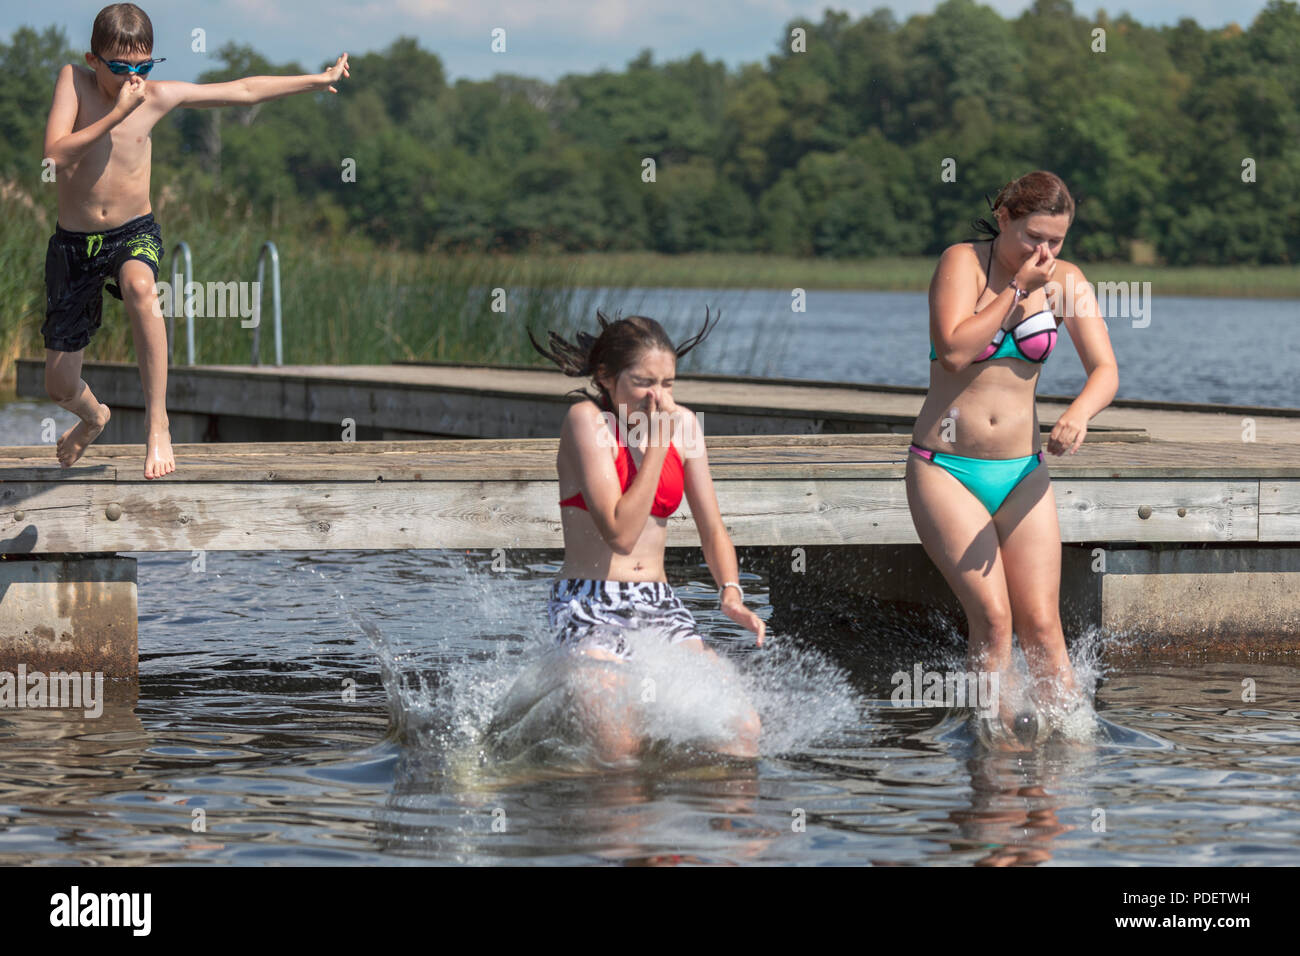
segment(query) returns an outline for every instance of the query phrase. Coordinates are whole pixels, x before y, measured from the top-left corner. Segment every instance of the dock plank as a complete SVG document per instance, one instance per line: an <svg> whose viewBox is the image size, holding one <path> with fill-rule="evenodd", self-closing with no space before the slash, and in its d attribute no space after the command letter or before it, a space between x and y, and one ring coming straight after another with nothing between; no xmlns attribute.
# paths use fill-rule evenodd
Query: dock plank
<svg viewBox="0 0 1300 956"><path fill-rule="evenodd" d="M82 468L35 467L33 454L51 452L45 446L0 450L0 551L15 553L235 549L558 547L562 543L555 464L557 439L461 441L178 446L178 471L149 483L138 473L140 446L92 447ZM1064 541L1103 542L1300 541L1300 446L1245 443L1211 446L1152 441L1108 442L1089 439L1076 456L1048 457ZM711 471L724 519L738 545L793 545L916 542L902 482L907 441L896 436L823 436L720 438L710 452ZM698 545L694 524L684 508L667 523L671 545Z"/></svg>
<svg viewBox="0 0 1300 956"><path fill-rule="evenodd" d="M586 383L546 368L506 368L444 363L427 365L250 367L246 366L173 367L169 372L168 411L206 421L228 416L279 422L300 422L340 429L344 419L400 437L410 433L496 438L553 436L570 399L565 393ZM915 387L683 374L678 377L674 392L679 401L701 415L705 431L741 435L757 433L877 432L907 434L920 409L926 389ZM1300 444L1300 410L1118 399L1091 421L1090 432L1148 432L1153 439L1197 444L1242 442L1250 437L1267 444ZM127 363L86 362L85 375L94 377L97 392L110 406L132 410L142 407L137 368ZM43 365L30 359L18 360L18 394L44 400ZM1037 396L1039 423L1049 429L1074 399L1070 396Z"/></svg>
<svg viewBox="0 0 1300 956"><path fill-rule="evenodd" d="M467 481L396 483L228 483L155 485L90 483L62 487L6 485L17 501L0 497L0 550L7 553L226 550L277 550L523 547L550 548L563 546L554 482ZM717 483L717 494L724 521L735 544L784 546L917 542L901 482L896 480L846 481L808 479L781 482L744 480ZM1201 482L1155 492L1149 484L1135 490L1097 482L1056 482L1063 541L1257 541L1256 488L1248 483ZM696 528L686 507L667 521L670 546L699 546ZM1151 515L1140 518L1137 509L1150 501Z"/></svg>
<svg viewBox="0 0 1300 956"><path fill-rule="evenodd" d="M156 482L289 481L463 480L468 475L485 480L554 480L558 439L491 440L478 449L473 441L411 442L408 450L402 442L276 443L176 445L178 471ZM1062 478L1255 478L1300 478L1300 445L1252 443L1186 444L1159 441L1111 442L1090 438L1074 456L1044 456L1053 475ZM901 436L792 436L789 444L773 436L707 438L711 472L715 478L791 479L796 478L902 477L909 442ZM95 446L70 470L48 463L53 450L46 446L0 449L0 481L142 481L143 446Z"/></svg>
<svg viewBox="0 0 1300 956"><path fill-rule="evenodd" d="M1265 480L1260 482L1260 533L1266 540L1289 541L1300 541L1300 482Z"/></svg>

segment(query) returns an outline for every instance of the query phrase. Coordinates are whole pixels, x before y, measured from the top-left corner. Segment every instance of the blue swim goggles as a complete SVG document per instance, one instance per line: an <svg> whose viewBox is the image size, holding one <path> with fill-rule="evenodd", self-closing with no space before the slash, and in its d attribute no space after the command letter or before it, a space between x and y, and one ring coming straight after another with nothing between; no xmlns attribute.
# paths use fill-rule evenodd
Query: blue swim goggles
<svg viewBox="0 0 1300 956"><path fill-rule="evenodd" d="M96 57L107 66L112 73L119 75L131 73L137 73L143 77L148 75L155 63L165 62L166 58L151 59L137 64L132 64L125 61L117 60L108 61L95 52Z"/></svg>

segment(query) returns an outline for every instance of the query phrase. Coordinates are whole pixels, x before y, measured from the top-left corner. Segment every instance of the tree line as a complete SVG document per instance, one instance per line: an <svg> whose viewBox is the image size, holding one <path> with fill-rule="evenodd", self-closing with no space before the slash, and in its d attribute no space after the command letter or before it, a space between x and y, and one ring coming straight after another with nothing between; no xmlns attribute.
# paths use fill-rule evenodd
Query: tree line
<svg viewBox="0 0 1300 956"><path fill-rule="evenodd" d="M886 8L858 18L828 9L819 21L791 20L766 60L730 69L702 53L660 64L647 49L620 72L568 74L553 84L503 72L486 81L447 81L440 57L404 36L384 50L350 57L352 77L334 94L301 95L250 107L176 111L154 130L154 181L195 202L237 202L274 215L281 225L340 238L356 236L415 250L750 252L839 257L930 255L972 234L970 223L1005 182L1035 168L1051 169L1065 180L1079 204L1066 255L1084 261L1126 259L1141 245L1168 264L1296 263L1300 252L1300 5L1274 0L1245 28L1203 29L1192 19L1154 28L1125 17L1086 19L1066 0L1040 0L1014 20L969 0L947 0L930 13L899 22ZM7 179L54 208L53 187L41 182L40 153L55 75L64 62L85 63L60 29L21 29L0 47L0 169ZM322 67L268 62L250 46L231 43L217 52L201 83L252 75L315 72Z"/></svg>

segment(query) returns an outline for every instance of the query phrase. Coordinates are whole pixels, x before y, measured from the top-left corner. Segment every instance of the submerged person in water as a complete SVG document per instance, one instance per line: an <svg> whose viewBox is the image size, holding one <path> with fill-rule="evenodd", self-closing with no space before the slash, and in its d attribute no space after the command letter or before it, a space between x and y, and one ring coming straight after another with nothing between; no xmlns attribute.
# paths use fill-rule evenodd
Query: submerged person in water
<svg viewBox="0 0 1300 956"><path fill-rule="evenodd" d="M735 549L724 527L712 482L702 433L697 417L672 397L677 359L699 344L711 329L707 312L703 329L677 346L657 321L639 315L611 321L598 311L602 332L596 337L579 331L576 346L550 331L548 350L529 335L535 348L570 376L590 376L598 394L575 388L580 397L565 414L556 461L566 559L550 590L547 616L558 641L591 658L616 664L630 661L636 653L629 632L655 631L670 645L703 655L720 685L734 681L734 669L704 644L694 619L667 582L664 567L668 517L676 511L684 494L697 528L706 562L719 588L720 610L763 640L765 623L744 604ZM597 690L608 693L596 742L603 760L621 760L635 756L647 741L621 674L614 673ZM747 700L723 737L705 743L710 751L745 757L756 756L761 722Z"/></svg>

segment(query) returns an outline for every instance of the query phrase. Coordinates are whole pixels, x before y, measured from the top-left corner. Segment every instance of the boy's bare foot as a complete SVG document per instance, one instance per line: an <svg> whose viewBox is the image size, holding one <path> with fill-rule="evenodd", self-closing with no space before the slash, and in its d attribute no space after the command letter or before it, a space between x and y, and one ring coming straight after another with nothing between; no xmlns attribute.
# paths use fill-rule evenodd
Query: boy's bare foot
<svg viewBox="0 0 1300 956"><path fill-rule="evenodd" d="M175 467L174 457L168 428L164 427L159 429L151 429L148 434L144 470L144 478L151 479L161 477L174 471Z"/></svg>
<svg viewBox="0 0 1300 956"><path fill-rule="evenodd" d="M61 467L69 467L81 458L88 446L99 436L110 419L111 413L108 406L101 403L99 407L99 417L91 423L82 420L62 434L56 445L56 454Z"/></svg>

